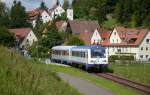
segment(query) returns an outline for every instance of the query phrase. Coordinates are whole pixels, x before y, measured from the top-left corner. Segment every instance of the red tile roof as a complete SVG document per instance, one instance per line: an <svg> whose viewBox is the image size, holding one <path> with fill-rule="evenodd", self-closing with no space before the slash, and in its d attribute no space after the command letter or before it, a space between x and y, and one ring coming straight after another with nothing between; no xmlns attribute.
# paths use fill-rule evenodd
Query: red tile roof
<svg viewBox="0 0 150 95"><path fill-rule="evenodd" d="M112 32L113 31L102 28L98 28L98 31L100 35L103 39L109 39Z"/></svg>
<svg viewBox="0 0 150 95"><path fill-rule="evenodd" d="M149 30L147 29L134 29L121 27L117 27L114 29L116 29L118 34L122 41L121 43L110 43L110 41L109 40L105 40L104 42L100 43L105 46L139 46L142 42L146 35L148 34Z"/></svg>
<svg viewBox="0 0 150 95"><path fill-rule="evenodd" d="M82 41L85 41L83 42L87 45L90 45L91 44L91 40L93 33L91 32L84 32L80 33L80 36L79 36Z"/></svg>
<svg viewBox="0 0 150 95"><path fill-rule="evenodd" d="M16 29L9 29L9 32L14 33L16 37L20 39L21 40L23 40L28 34L29 33L32 31L30 28L20 28Z"/></svg>

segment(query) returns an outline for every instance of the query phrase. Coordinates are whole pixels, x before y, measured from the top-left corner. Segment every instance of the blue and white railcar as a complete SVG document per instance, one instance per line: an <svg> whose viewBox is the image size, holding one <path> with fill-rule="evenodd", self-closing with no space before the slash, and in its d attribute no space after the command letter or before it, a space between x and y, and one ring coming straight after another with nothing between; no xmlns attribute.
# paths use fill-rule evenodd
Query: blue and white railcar
<svg viewBox="0 0 150 95"><path fill-rule="evenodd" d="M71 52L71 48L76 47L74 46L56 46L52 48L52 60L56 61L60 61L62 62L69 63L70 62Z"/></svg>
<svg viewBox="0 0 150 95"><path fill-rule="evenodd" d="M107 49L105 47L101 46L75 46L77 47L72 47L71 52L71 59L70 59L72 63L80 64L85 66L87 70L88 69L92 67L95 67L102 68L107 66L108 62L108 58Z"/></svg>

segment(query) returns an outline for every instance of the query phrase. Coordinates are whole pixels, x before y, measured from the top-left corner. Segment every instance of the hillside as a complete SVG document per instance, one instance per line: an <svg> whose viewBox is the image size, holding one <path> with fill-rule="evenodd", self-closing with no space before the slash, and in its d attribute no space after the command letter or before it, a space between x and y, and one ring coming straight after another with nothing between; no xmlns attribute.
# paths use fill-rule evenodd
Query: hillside
<svg viewBox="0 0 150 95"><path fill-rule="evenodd" d="M58 78L55 73L51 72L51 70L46 66L45 65L32 62L30 62L19 55L9 51L9 50L3 47L0 47L0 95L80 95L77 91L70 87L69 86L69 85L65 83Z"/></svg>

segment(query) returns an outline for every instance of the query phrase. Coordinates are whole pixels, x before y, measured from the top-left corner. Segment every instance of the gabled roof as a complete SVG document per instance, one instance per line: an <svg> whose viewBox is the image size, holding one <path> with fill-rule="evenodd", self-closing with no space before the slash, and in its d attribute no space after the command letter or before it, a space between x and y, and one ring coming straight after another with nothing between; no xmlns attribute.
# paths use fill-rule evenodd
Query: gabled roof
<svg viewBox="0 0 150 95"><path fill-rule="evenodd" d="M79 34L83 32L94 32L95 30L95 29L99 28L99 26L98 21L92 21L78 20L71 20L73 21L69 21L69 23L67 24L69 24L73 34Z"/></svg>
<svg viewBox="0 0 150 95"><path fill-rule="evenodd" d="M18 28L16 29L9 29L9 32L14 33L15 36L21 40L22 40L32 31L31 28Z"/></svg>
<svg viewBox="0 0 150 95"><path fill-rule="evenodd" d="M113 31L109 30L103 28L99 28L97 29L100 35L103 39L109 39L112 32Z"/></svg>
<svg viewBox="0 0 150 95"><path fill-rule="evenodd" d="M109 42L111 41L107 40L102 43L102 45L109 46L139 46L142 42L144 38L145 38L149 31L149 29L142 29L128 28L121 27L117 27L115 28L118 34L122 41L121 43L111 43Z"/></svg>
<svg viewBox="0 0 150 95"><path fill-rule="evenodd" d="M50 13L47 9L43 9L38 8L34 9L32 11L28 11L27 14L29 18L29 20L33 20L37 19L38 15L40 15L45 11L50 15L51 15L51 11Z"/></svg>

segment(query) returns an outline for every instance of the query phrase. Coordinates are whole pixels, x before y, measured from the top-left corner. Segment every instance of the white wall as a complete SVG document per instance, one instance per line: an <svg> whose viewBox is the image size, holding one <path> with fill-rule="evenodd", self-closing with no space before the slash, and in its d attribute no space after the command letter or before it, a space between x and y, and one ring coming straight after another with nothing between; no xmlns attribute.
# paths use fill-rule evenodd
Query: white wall
<svg viewBox="0 0 150 95"><path fill-rule="evenodd" d="M73 9L67 9L67 17L69 20L73 20Z"/></svg>
<svg viewBox="0 0 150 95"><path fill-rule="evenodd" d="M121 46L123 47L111 46L113 47L107 47L108 51L108 55L111 56L112 55L116 55L120 53L123 55L127 55L131 54L132 55L137 59L139 59L138 54L139 56L139 48L137 47L123 46L125 47ZM118 50L119 50L119 51L118 52Z"/></svg>
<svg viewBox="0 0 150 95"><path fill-rule="evenodd" d="M98 43L102 41L102 39L97 29L96 29L93 34L91 40L91 44L95 43L93 42Z"/></svg>
<svg viewBox="0 0 150 95"><path fill-rule="evenodd" d="M52 19L49 14L45 11L43 11L41 15L41 20L42 18L43 23L46 23L52 20Z"/></svg>
<svg viewBox="0 0 150 95"><path fill-rule="evenodd" d="M110 37L110 43L121 43L121 40L116 29L114 29Z"/></svg>
<svg viewBox="0 0 150 95"><path fill-rule="evenodd" d="M144 39L139 47L139 59L141 60L148 61L150 58L150 30L147 35ZM147 43L147 41L145 40L149 39L149 43ZM143 57L144 58L141 57L142 55ZM143 51L142 49L143 47Z"/></svg>
<svg viewBox="0 0 150 95"><path fill-rule="evenodd" d="M33 32L32 30L29 34L28 32L28 34L24 39L20 45L20 48L22 48L22 46L26 46L27 45L31 46L33 43L34 42L38 41L37 40L37 38Z"/></svg>

